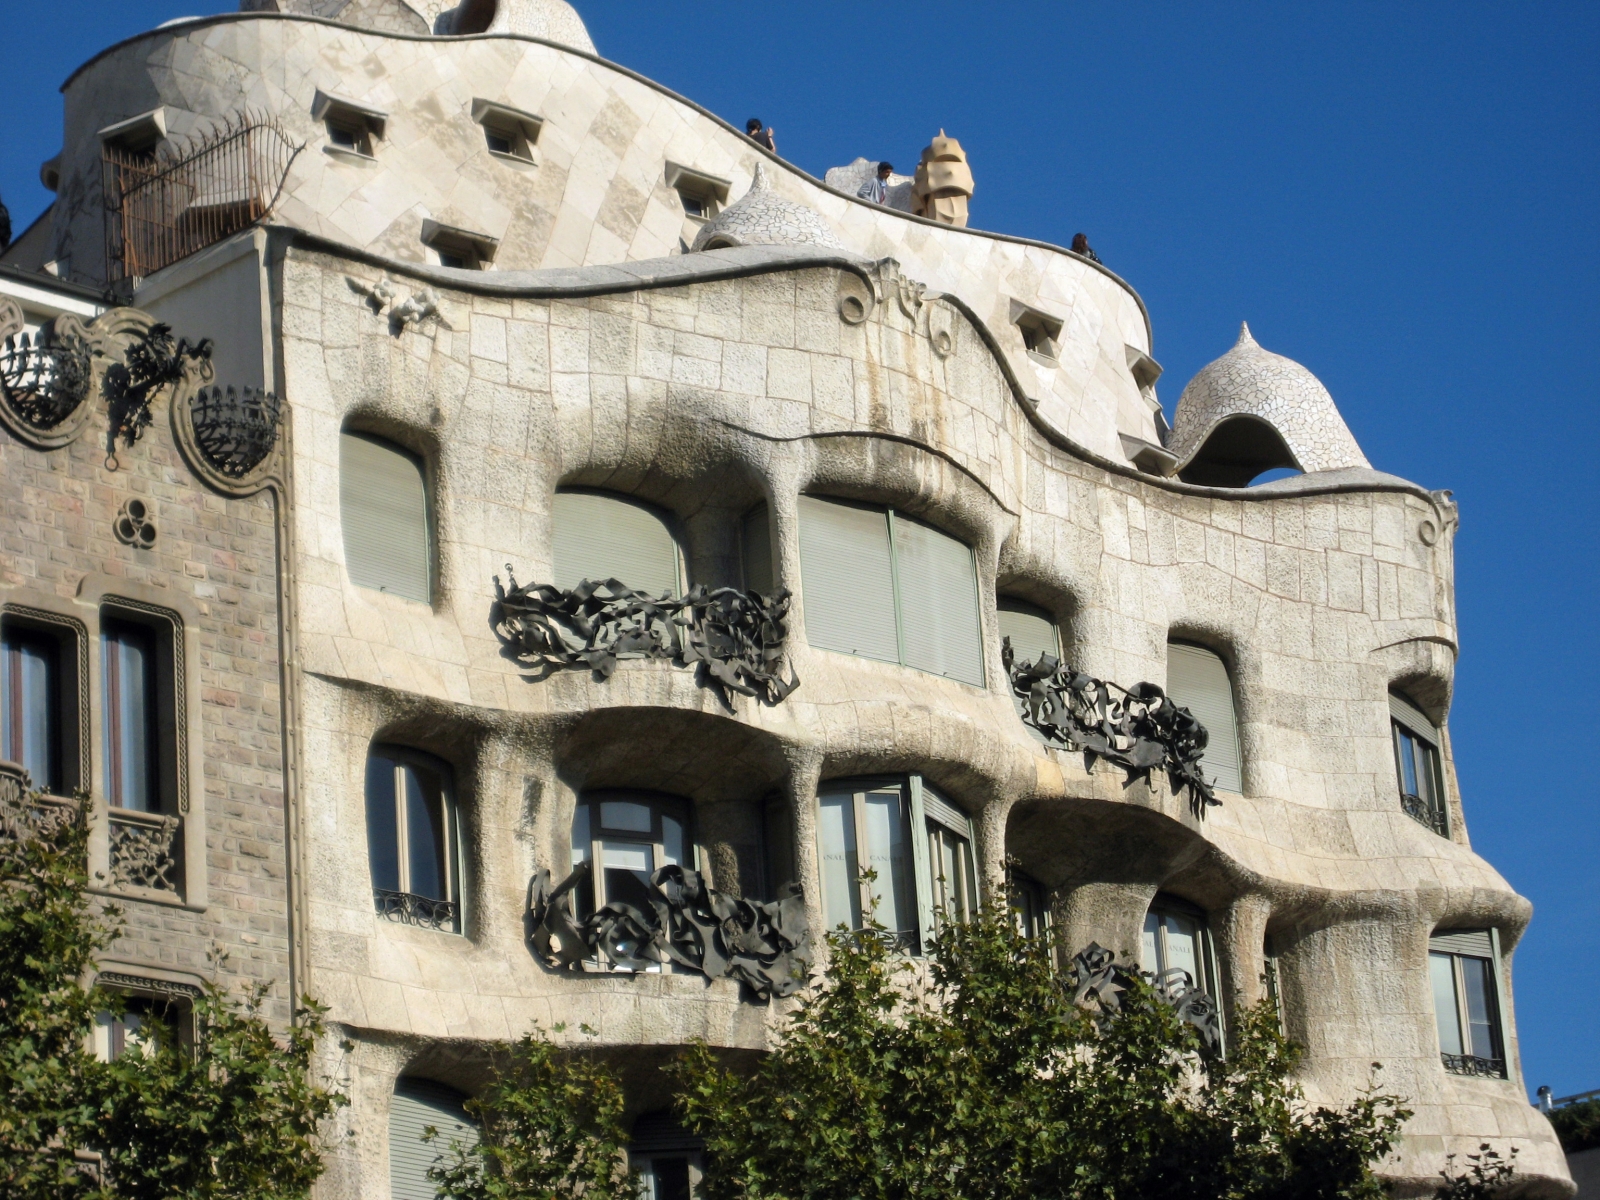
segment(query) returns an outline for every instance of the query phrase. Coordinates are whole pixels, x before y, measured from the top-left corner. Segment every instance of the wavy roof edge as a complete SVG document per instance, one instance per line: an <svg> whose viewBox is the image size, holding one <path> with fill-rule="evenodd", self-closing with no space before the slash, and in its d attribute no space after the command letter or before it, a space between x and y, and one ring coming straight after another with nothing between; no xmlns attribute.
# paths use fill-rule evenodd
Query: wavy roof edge
<svg viewBox="0 0 1600 1200"><path fill-rule="evenodd" d="M273 226L271 232L297 246L378 267L390 273L473 294L531 299L580 298L722 281L795 269L834 267L855 273L871 286L870 268L878 261L847 250L794 245L729 247L670 257L574 268L492 271L450 268L388 257L289 226ZM1248 488L1220 488L1151 475L1101 455L1063 434L1040 415L1037 402L1028 396L986 322L956 294L929 291L924 299L949 301L975 327L1005 378L1009 389L1030 422L1052 445L1102 470L1172 493L1229 500L1258 501L1363 492L1406 492L1440 509L1439 497L1419 484L1382 471L1354 468L1307 473Z"/></svg>
<svg viewBox="0 0 1600 1200"><path fill-rule="evenodd" d="M74 69L58 90L63 94L78 76L106 56L147 38L172 35L214 24L256 21L287 21L331 27L371 37L414 42L465 42L501 39L541 45L588 60L633 79L690 108L734 134L775 165L824 192L902 220L987 239L1048 250L1092 268L1116 283L1136 302L1144 322L1149 353L1154 354L1153 328L1148 308L1137 290L1124 278L1100 263L1065 247L1037 239L967 227L957 227L878 204L833 187L752 140L744 132L690 98L626 66L551 39L512 33L494 33L463 35L423 35L374 30L325 18L293 13L237 12L190 18L127 37L103 49Z"/></svg>

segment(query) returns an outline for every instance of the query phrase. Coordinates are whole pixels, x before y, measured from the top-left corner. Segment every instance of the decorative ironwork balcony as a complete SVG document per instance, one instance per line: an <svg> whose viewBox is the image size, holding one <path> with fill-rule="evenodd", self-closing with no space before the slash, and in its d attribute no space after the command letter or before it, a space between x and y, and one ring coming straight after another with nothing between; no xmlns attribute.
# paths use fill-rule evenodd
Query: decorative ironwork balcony
<svg viewBox="0 0 1600 1200"><path fill-rule="evenodd" d="M1099 757L1124 768L1130 782L1164 769L1175 794L1188 788L1191 810L1198 819L1208 807L1220 804L1200 765L1210 735L1190 711L1173 703L1159 686L1145 681L1130 690L1094 678L1065 665L1055 655L1043 654L1036 662L1016 662L1009 638L1004 640L1002 656L1013 691L1023 704L1022 719L1052 744L1084 753L1089 766Z"/></svg>
<svg viewBox="0 0 1600 1200"><path fill-rule="evenodd" d="M91 384L91 354L89 346L82 339L67 336L57 337L42 331L32 337L25 332L6 337L0 349L0 384L6 403L16 417L32 429L47 432L61 425L87 398Z"/></svg>
<svg viewBox="0 0 1600 1200"><path fill-rule="evenodd" d="M1465 1076L1503 1079L1507 1077L1506 1064L1504 1059L1455 1054L1441 1053L1443 1067L1450 1073Z"/></svg>
<svg viewBox="0 0 1600 1200"><path fill-rule="evenodd" d="M459 932L459 906L453 901L435 899L411 893L374 888L373 892L375 909L379 916L391 921L446 932Z"/></svg>
<svg viewBox="0 0 1600 1200"><path fill-rule="evenodd" d="M200 388L189 403L196 445L216 470L231 479L242 479L263 462L271 452L277 440L281 411L280 401L275 393L252 387L229 386Z"/></svg>
<svg viewBox="0 0 1600 1200"><path fill-rule="evenodd" d="M1420 797L1407 793L1402 793L1401 800L1403 811L1415 820L1440 836L1449 837L1447 816L1442 807L1432 804Z"/></svg>
<svg viewBox="0 0 1600 1200"><path fill-rule="evenodd" d="M603 958L606 969L648 972L670 963L711 978L735 978L762 998L789 996L803 987L809 934L803 899L798 884L785 885L778 900L760 903L725 895L706 887L700 873L672 864L652 873L649 889L650 912L622 902L613 902L579 921L572 898L591 882L592 864L583 862L559 885L552 888L550 872L541 867L532 878L530 901L531 941L538 956L553 968L575 970L593 969Z"/></svg>
<svg viewBox="0 0 1600 1200"><path fill-rule="evenodd" d="M599 583L586 580L570 591L539 584L519 586L507 564L508 588L495 576L496 598L493 619L496 631L525 666L545 674L568 668L589 669L608 679L620 659L658 659L696 668L698 684L715 688L726 704L730 693L752 696L775 706L800 685L791 667L787 681L783 677L790 594L785 588L772 596L726 588L710 590L699 584L681 598L647 596L612 578Z"/></svg>
<svg viewBox="0 0 1600 1200"><path fill-rule="evenodd" d="M111 807L108 813L110 873L116 885L176 893L180 888L177 880L180 819L176 816Z"/></svg>
<svg viewBox="0 0 1600 1200"><path fill-rule="evenodd" d="M1173 1007L1180 1018L1197 1029L1205 1046L1212 1052L1220 1053L1223 1046L1219 1007L1210 995L1196 986L1187 971L1176 968L1157 974L1118 964L1113 953L1094 942L1074 957L1063 984L1072 991L1074 1002L1109 1015L1121 1012L1122 997L1137 978L1150 985L1161 1000Z"/></svg>

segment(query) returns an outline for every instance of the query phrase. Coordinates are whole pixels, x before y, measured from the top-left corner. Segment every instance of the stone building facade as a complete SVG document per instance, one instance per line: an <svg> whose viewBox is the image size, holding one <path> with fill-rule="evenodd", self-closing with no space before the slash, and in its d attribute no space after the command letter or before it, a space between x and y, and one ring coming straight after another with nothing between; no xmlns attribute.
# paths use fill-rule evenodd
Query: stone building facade
<svg viewBox="0 0 1600 1200"><path fill-rule="evenodd" d="M941 918L987 898L1185 978L1229 1011L1273 992L1313 1099L1349 1099L1376 1062L1417 1112L1387 1173L1403 1194L1423 1191L1449 1152L1511 1144L1534 1195L1571 1194L1550 1126L1524 1099L1512 1003L1511 954L1532 910L1470 846L1446 728L1456 650L1450 498L1371 468L1320 383L1248 337L1189 384L1168 428L1144 304L1123 279L1062 248L931 221L829 189L685 99L596 56L577 15L560 1L277 3L274 10L180 21L105 50L68 80L56 204L0 268L0 291L51 346L93 343L95 369L67 418L29 425L23 377L6 367L1 595L8 635L57 637L59 678L87 698L58 727L104 826L173 829L171 884L133 892L127 935L105 967L123 987L181 989L214 972L314 992L354 1049L327 1062L351 1095L321 1194L374 1200L416 1194L416 1124L481 1086L489 1046L534 1026L585 1025L626 1076L641 1160L664 1198L694 1151L664 1120L655 1068L691 1039L758 1054L786 1012L784 969L862 903L851 868L881 865L880 906L915 954ZM137 818L117 798L112 629L153 627L171 684L149 692L174 782ZM156 321L209 348L155 396L150 426L106 457L131 348ZM1123 735L1093 763L1068 712L1078 694L1047 652L1111 688ZM1140 681L1167 688L1209 731L1197 768L1220 804L1181 784L1198 748ZM702 922L715 904L747 930L736 946ZM1137 743L1159 750L1159 770L1128 771Z"/></svg>

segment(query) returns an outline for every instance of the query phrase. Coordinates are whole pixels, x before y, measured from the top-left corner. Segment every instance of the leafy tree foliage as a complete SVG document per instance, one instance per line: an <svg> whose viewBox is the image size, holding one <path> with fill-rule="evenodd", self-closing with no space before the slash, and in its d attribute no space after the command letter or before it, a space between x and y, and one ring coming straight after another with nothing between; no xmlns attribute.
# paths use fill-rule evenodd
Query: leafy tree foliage
<svg viewBox="0 0 1600 1200"><path fill-rule="evenodd" d="M698 1047L675 1067L684 1119L707 1143L706 1194L713 1200L806 1200L850 1196L870 1200L1016 1200L1057 1197L1074 1200L1190 1200L1375 1200L1385 1194L1369 1168L1391 1149L1408 1114L1399 1098L1372 1088L1344 1108L1310 1107L1291 1083L1299 1052L1282 1037L1270 1006L1251 1009L1234 1021L1226 1059L1208 1053L1197 1033L1148 987L1136 983L1115 1017L1084 1011L1063 988L1050 941L1018 935L1004 913L989 913L938 938L928 980L875 936L833 935L831 962L823 985L804 1002L773 1052L747 1077L722 1069L706 1046Z"/></svg>
<svg viewBox="0 0 1600 1200"><path fill-rule="evenodd" d="M623 1124L624 1096L620 1082L605 1065L587 1057L562 1052L537 1028L506 1049L501 1063L493 1067L488 1089L464 1106L481 1124L481 1140L475 1149L453 1142L447 1162L430 1170L430 1176L448 1200L563 1200L580 1196L587 1200L638 1200L638 1180L626 1165L627 1132Z"/></svg>
<svg viewBox="0 0 1600 1200"><path fill-rule="evenodd" d="M1565 1152L1569 1154L1600 1146L1600 1100L1589 1100L1559 1107L1548 1115Z"/></svg>
<svg viewBox="0 0 1600 1200"><path fill-rule="evenodd" d="M22 805L0 804L0 1076L0 1194L18 1200L290 1200L305 1196L322 1170L316 1142L316 1126L346 1100L314 1082L311 1054L323 1030L320 1011L308 1001L289 1030L276 1034L261 1016L265 985L237 1002L213 984L194 1005L192 1042L159 1021L145 1023L138 1041L112 1064L96 1060L87 1042L96 1013L121 1011L121 997L81 986L98 953L115 939L122 919L116 909L93 910L87 896L87 830L82 820L39 823L32 817L36 796ZM102 1171L81 1169L98 1155Z"/></svg>

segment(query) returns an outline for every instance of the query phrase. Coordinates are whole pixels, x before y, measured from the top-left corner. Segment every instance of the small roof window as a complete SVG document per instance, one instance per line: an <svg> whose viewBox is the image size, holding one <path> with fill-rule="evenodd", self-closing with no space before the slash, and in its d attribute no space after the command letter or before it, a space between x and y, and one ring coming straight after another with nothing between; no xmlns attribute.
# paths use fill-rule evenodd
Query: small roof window
<svg viewBox="0 0 1600 1200"><path fill-rule="evenodd" d="M168 135L164 106L100 128L97 135L103 145L117 148L132 154L147 154L153 152L156 145ZM59 179L59 165L55 173Z"/></svg>
<svg viewBox="0 0 1600 1200"><path fill-rule="evenodd" d="M1026 305L1014 299L1010 303L1010 320L1021 332L1028 354L1043 365L1057 367L1057 346L1064 324L1061 319Z"/></svg>
<svg viewBox="0 0 1600 1200"><path fill-rule="evenodd" d="M428 219L423 222L421 241L434 252L439 265L458 269L487 270L492 263L498 248L498 240L482 233L444 224Z"/></svg>
<svg viewBox="0 0 1600 1200"><path fill-rule="evenodd" d="M536 163L535 150L544 121L542 117L502 104L476 97L472 102L471 111L472 120L483 128L487 148L492 155L525 163Z"/></svg>
<svg viewBox="0 0 1600 1200"><path fill-rule="evenodd" d="M703 223L716 215L727 202L731 181L669 161L666 165L666 183L678 193L686 216L699 223Z"/></svg>
<svg viewBox="0 0 1600 1200"><path fill-rule="evenodd" d="M374 144L384 138L388 114L364 104L325 93L319 89L315 94L312 110L313 119L322 122L327 130L328 141L324 148L327 152L374 158Z"/></svg>

